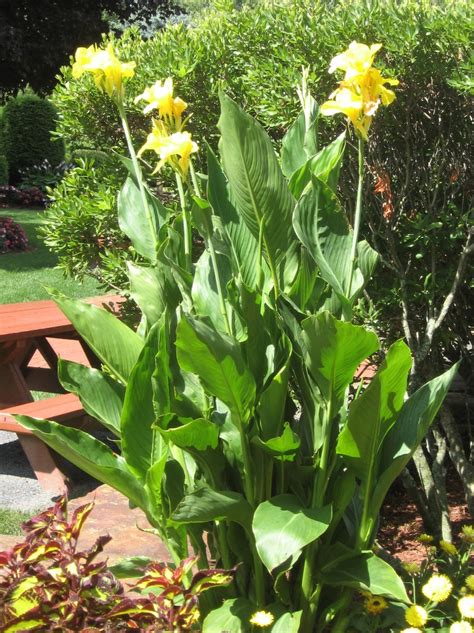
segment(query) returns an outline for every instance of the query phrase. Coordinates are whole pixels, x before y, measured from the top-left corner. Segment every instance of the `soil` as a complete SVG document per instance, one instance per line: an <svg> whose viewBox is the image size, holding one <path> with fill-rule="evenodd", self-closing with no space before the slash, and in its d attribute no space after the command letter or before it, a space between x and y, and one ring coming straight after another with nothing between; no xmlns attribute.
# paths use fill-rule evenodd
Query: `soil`
<svg viewBox="0 0 474 633"><path fill-rule="evenodd" d="M426 556L426 548L416 540L425 530L423 524L416 507L402 487L397 487L389 493L382 509L377 542L384 549L403 562L421 562ZM465 502L462 488L457 476L449 481L452 489L448 494L448 498L453 537L455 544L463 525L472 524L472 519L469 514Z"/></svg>

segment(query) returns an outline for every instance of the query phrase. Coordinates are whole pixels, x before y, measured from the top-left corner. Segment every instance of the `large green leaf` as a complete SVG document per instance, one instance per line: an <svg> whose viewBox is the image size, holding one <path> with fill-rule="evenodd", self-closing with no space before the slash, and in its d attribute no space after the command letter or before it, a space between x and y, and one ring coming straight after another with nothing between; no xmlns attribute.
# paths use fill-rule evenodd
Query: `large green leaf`
<svg viewBox="0 0 474 633"><path fill-rule="evenodd" d="M199 451L202 451L208 448L216 448L218 443L219 429L217 425L209 420L205 419L196 419L182 425L166 429L158 429L160 433L166 440L170 441L177 446L181 448L193 448Z"/></svg>
<svg viewBox="0 0 474 633"><path fill-rule="evenodd" d="M128 260L127 265L130 284L130 294L145 316L150 327L159 320L160 316L167 307L172 310L177 306L180 300L180 294L170 270L169 266L159 262L153 267L140 266Z"/></svg>
<svg viewBox="0 0 474 633"><path fill-rule="evenodd" d="M203 322L189 316L182 316L177 329L176 345L178 362L182 368L198 375L205 389L225 403L234 414L243 422L248 420L255 397L255 383L251 374L244 363L238 343L229 337L220 333Z"/></svg>
<svg viewBox="0 0 474 633"><path fill-rule="evenodd" d="M245 598L235 598L226 601L218 608L211 611L206 617L203 623L203 633L249 633L251 629L249 622L253 614L257 609L255 605Z"/></svg>
<svg viewBox="0 0 474 633"><path fill-rule="evenodd" d="M264 253L275 270L278 263L286 254L295 239L291 223L294 201L280 168L270 139L262 127L227 96L221 93L221 114L218 125L221 132L220 150L223 166L231 187L238 210L254 237L258 239L261 228Z"/></svg>
<svg viewBox="0 0 474 633"><path fill-rule="evenodd" d="M252 439L252 443L260 447L265 452L283 461L290 461L294 460L297 451L300 445L300 438L291 428L288 422L285 422L281 436L271 438L263 442L257 435Z"/></svg>
<svg viewBox="0 0 474 633"><path fill-rule="evenodd" d="M226 520L238 523L250 530L252 515L252 511L250 506L246 500L241 494L230 491L216 491L207 487L203 487L186 496L180 501L171 518L173 522L186 524L191 523L206 523L210 521L219 521Z"/></svg>
<svg viewBox="0 0 474 633"><path fill-rule="evenodd" d="M400 340L391 346L382 365L363 394L353 402L350 408L347 424L340 434L337 447L337 452L344 456L346 462L353 472L362 481L363 487L369 479L374 484L372 475L383 440L395 421L403 404L407 386L408 377L412 361L410 351L406 344ZM363 494L371 494L370 490Z"/></svg>
<svg viewBox="0 0 474 633"><path fill-rule="evenodd" d="M318 139L317 135L318 127L319 109L317 104L311 96L306 95L307 101L305 110L300 113L285 135L282 141L281 160L282 170L284 174L288 179L299 169L305 164L308 159L316 154L318 150Z"/></svg>
<svg viewBox="0 0 474 633"><path fill-rule="evenodd" d="M378 478L371 503L371 508L374 512L378 512L390 486L408 462L426 434L440 407L458 370L459 362L446 372L428 382L419 389L404 403L395 423L390 430L384 440L382 447L382 452L378 470Z"/></svg>
<svg viewBox="0 0 474 633"><path fill-rule="evenodd" d="M124 386L103 372L71 361L60 359L58 366L58 378L64 388L78 396L86 412L93 417L97 419L116 435L120 436L120 419L125 393Z"/></svg>
<svg viewBox="0 0 474 633"><path fill-rule="evenodd" d="M339 321L326 311L314 316L309 317L302 322L302 330L301 345L303 350L305 363L316 382L325 400L332 403L333 413L337 413L344 400L346 390L352 381L355 371L362 361L379 349L378 337L372 332L348 322Z"/></svg>
<svg viewBox="0 0 474 633"><path fill-rule="evenodd" d="M76 330L82 337L97 356L112 372L122 383L126 383L137 360L143 345L143 340L131 329L110 312L79 300L71 299L57 293L52 293L53 299L71 322Z"/></svg>
<svg viewBox="0 0 474 633"><path fill-rule="evenodd" d="M300 198L294 212L293 223L297 236L309 251L319 268L321 277L333 288L341 302L347 304L347 297L351 268L352 231L335 195L327 185L317 179L313 179L313 186Z"/></svg>
<svg viewBox="0 0 474 633"><path fill-rule="evenodd" d="M148 503L144 488L129 468L124 458L116 454L108 447L85 432L50 421L37 419L26 416L15 416L18 422L31 431L49 446L88 474L102 482L111 486L123 494L134 504L147 511Z"/></svg>
<svg viewBox="0 0 474 633"><path fill-rule="evenodd" d="M272 633L298 633L302 614L302 611L298 611L296 612L291 612L285 613L280 617L276 621L272 627L271 630Z"/></svg>
<svg viewBox="0 0 474 633"><path fill-rule="evenodd" d="M130 239L137 252L152 263L156 262L156 256L158 245L158 230L162 223L166 220L168 213L158 199L145 191L150 219L148 217L139 188L132 177L128 177L118 196L118 219L120 228Z"/></svg>
<svg viewBox="0 0 474 633"><path fill-rule="evenodd" d="M124 404L121 417L121 444L122 452L131 470L143 481L152 462L153 430L152 426L156 417L153 402L154 396L152 378L155 371L155 358L158 352L159 344L160 325L158 322L151 330L146 340L138 360L130 375L125 394Z"/></svg>
<svg viewBox="0 0 474 633"><path fill-rule="evenodd" d="M237 211L231 197L231 192L222 169L210 147L208 153L208 198L215 215L220 218L222 229L231 246L232 259L245 284L250 288L255 288L257 283L258 240L251 232L241 216Z"/></svg>
<svg viewBox="0 0 474 633"><path fill-rule="evenodd" d="M286 494L277 496L260 504L255 511L252 527L256 541L257 550L262 561L270 572L292 557L297 556L305 546L313 542L327 530L332 516L331 506L315 509L304 508L295 496Z"/></svg>
<svg viewBox="0 0 474 633"><path fill-rule="evenodd" d="M314 156L310 157L308 161L302 166L292 175L289 186L292 193L297 200L302 194L314 177L323 182L335 193L337 185L340 167L341 165L345 147L345 133L343 133L328 145L321 150Z"/></svg>
<svg viewBox="0 0 474 633"><path fill-rule="evenodd" d="M323 583L333 586L339 586L368 591L376 595L383 595L396 600L407 603L409 599L403 582L391 565L376 556L371 552L354 553L344 546L339 545L327 551L328 562L319 567L318 575Z"/></svg>

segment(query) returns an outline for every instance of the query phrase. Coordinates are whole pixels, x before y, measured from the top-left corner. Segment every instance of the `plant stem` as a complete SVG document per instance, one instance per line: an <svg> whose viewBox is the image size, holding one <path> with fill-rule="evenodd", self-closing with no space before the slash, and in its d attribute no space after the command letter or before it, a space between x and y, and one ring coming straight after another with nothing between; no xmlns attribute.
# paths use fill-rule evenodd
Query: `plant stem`
<svg viewBox="0 0 474 633"><path fill-rule="evenodd" d="M222 566L226 569L231 569L232 565L230 554L227 541L226 527L224 523L220 521L216 521L217 535L218 540Z"/></svg>
<svg viewBox="0 0 474 633"><path fill-rule="evenodd" d="M201 197L200 189L196 174L193 163L192 159L190 159L189 167L194 190L196 195L199 197Z"/></svg>
<svg viewBox="0 0 474 633"><path fill-rule="evenodd" d="M358 142L358 182L356 202L354 221L352 246L351 249L351 270L347 295L350 299L357 252L357 248L362 212L362 197L364 178L364 159L365 149L364 140L359 137Z"/></svg>
<svg viewBox="0 0 474 633"><path fill-rule="evenodd" d="M182 179L178 172L176 172L176 178L183 218L184 249L186 268L188 272L192 272L192 263L191 240L191 228L189 215L186 206L185 197Z"/></svg>
<svg viewBox="0 0 474 633"><path fill-rule="evenodd" d="M134 169L143 205L151 233L156 243L156 230L146 193L143 181L143 176L134 147L126 113L122 100L118 99L117 105L129 152Z"/></svg>

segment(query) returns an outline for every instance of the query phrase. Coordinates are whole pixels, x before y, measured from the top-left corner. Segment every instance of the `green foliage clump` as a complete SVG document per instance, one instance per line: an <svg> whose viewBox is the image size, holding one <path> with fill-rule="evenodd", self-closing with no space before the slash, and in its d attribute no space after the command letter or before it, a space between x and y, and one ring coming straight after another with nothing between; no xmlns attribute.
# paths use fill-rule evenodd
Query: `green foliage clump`
<svg viewBox="0 0 474 633"><path fill-rule="evenodd" d="M96 164L90 159L79 159L77 166L69 171L57 187L50 194L50 205L44 215L44 222L39 232L46 245L59 255L60 266L66 274L80 280L86 275L96 277L100 283L110 287L124 282L124 277L120 272L123 268L122 262L126 256L130 256L128 240L119 229L116 219L116 190L121 178L120 171L114 169L110 162Z"/></svg>
<svg viewBox="0 0 474 633"><path fill-rule="evenodd" d="M53 138L52 134L55 130L58 116L56 109L51 102L29 91L25 91L7 103L4 108L6 156L10 167L10 175L13 181L18 178L19 170L27 169L47 159L53 166L64 160L65 151L64 142L60 139Z"/></svg>

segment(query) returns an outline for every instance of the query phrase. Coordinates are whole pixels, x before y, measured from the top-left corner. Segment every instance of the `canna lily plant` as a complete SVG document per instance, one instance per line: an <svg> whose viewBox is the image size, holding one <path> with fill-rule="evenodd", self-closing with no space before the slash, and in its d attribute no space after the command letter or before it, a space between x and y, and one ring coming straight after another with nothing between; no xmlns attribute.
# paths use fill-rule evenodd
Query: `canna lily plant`
<svg viewBox="0 0 474 633"><path fill-rule="evenodd" d="M265 130L226 95L221 93L219 157L206 147L207 175L196 176L192 159L198 149L181 120L186 104L174 96L171 79L144 90L145 111L157 111L153 130L141 152L156 151L159 170L166 165L175 171L181 211L176 215L151 193L132 144L121 91L129 64L113 92L133 160L122 159L131 172L118 196L119 223L147 264L129 263L130 293L143 315L137 332L105 310L53 293L55 300L104 365L100 371L65 360L60 363L59 376L64 388L79 395L85 410L115 435L121 454L84 432L49 421L18 416L18 420L54 449L93 476L119 490L144 511L157 535L165 542L176 565L194 551L203 570L213 561L226 570L237 567L234 583L218 601L214 595L201 603L203 633L248 631L255 625L277 632L346 631L354 592L362 590L401 603L409 603L404 585L391 566L371 551L380 509L388 489L410 459L436 415L457 367L429 382L407 399L407 382L412 362L408 346L400 340L389 349L370 385L353 384L357 367L382 347L375 333L351 322L353 308L371 276L378 256L366 241L359 239L364 154L359 153L360 177L356 216L352 227L338 197L338 180L345 149L345 133L323 148L318 137L320 114L345 113L363 144L377 107L393 99L372 61L380 45L368 47L355 43L331 65L347 72L336 96L320 109L303 82L299 93L303 110L285 136L278 156ZM196 262L191 261L191 229L200 234L206 246ZM349 89L356 113L341 106Z"/></svg>

